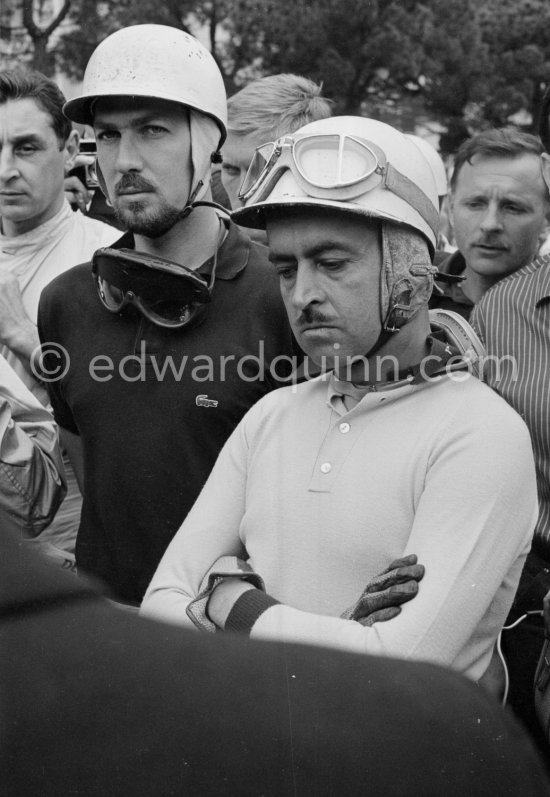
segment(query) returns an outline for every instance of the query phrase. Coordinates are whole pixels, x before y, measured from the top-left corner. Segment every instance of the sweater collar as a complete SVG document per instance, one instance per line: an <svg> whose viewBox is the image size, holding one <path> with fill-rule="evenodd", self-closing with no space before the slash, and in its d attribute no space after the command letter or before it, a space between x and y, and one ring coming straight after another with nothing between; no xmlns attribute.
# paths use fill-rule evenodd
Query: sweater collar
<svg viewBox="0 0 550 797"><path fill-rule="evenodd" d="M55 236L59 236L61 226L72 220L73 212L68 202L66 199L58 213L47 221L35 228L19 235L7 237L4 233L0 232L0 246L3 252L7 254L16 254L23 246L43 245L47 243L49 239Z"/></svg>
<svg viewBox="0 0 550 797"><path fill-rule="evenodd" d="M429 343L429 352L422 362L400 372L397 379L368 385L356 385L352 383L338 378L335 374L330 374L328 402L335 396L348 396L359 402L367 393L393 391L403 387L419 385L446 373L450 370L466 369L467 363L461 357L459 351L447 341L445 334L442 330L432 332L428 339ZM456 360L450 365L451 359Z"/></svg>

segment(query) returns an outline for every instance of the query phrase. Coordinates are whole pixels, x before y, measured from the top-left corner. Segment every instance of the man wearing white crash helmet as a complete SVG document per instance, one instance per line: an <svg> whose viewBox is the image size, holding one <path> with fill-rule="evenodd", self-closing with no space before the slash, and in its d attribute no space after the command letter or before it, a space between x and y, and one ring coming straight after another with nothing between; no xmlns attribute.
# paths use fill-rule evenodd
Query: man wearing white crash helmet
<svg viewBox="0 0 550 797"><path fill-rule="evenodd" d="M50 285L40 301L39 326L50 398L64 441L83 482L84 504L76 548L77 568L103 581L117 600L137 605L167 545L196 498L221 447L243 414L256 400L278 385L284 369L270 370L270 362L278 355L291 356L294 346L274 275L263 248L255 245L210 199L210 172L226 134L226 97L221 75L210 53L194 37L169 26L139 25L117 31L98 46L86 67L81 96L68 102L64 111L72 120L93 126L97 142L98 177L122 227L128 231L112 248L97 251L91 263L78 266Z"/></svg>
<svg viewBox="0 0 550 797"><path fill-rule="evenodd" d="M413 144L393 128L376 121L352 117L337 117L313 123L259 150L241 190L246 204L233 215L241 225L267 228L271 262L277 273L291 325L305 353L326 372L308 382L282 389L261 400L246 415L225 446L195 506L167 550L147 592L142 609L145 614L203 628L246 631L253 638L275 638L333 646L357 652L430 660L451 666L478 681L485 675L527 552L536 515L536 496L530 440L522 420L467 370L466 363L442 329L431 331L427 306L433 275L431 260L437 231L437 195L430 167ZM408 557L408 603L391 611L389 622L363 621L362 603L374 601L378 580L363 586L396 557Z"/></svg>

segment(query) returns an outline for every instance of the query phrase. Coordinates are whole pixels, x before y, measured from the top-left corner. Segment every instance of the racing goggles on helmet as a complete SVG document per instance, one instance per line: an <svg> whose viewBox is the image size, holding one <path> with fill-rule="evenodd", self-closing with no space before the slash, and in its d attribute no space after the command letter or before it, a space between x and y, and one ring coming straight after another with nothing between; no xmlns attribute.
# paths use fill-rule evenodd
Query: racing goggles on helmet
<svg viewBox="0 0 550 797"><path fill-rule="evenodd" d="M216 256L209 281L195 271L165 259L127 249L101 248L94 253L92 260L92 271L102 305L112 313L118 313L131 304L147 319L158 326L173 329L184 327L198 321L210 300L215 277Z"/></svg>
<svg viewBox="0 0 550 797"><path fill-rule="evenodd" d="M297 134L282 137L278 141L265 144L257 148L239 192L239 199L245 204L254 196L252 204L264 201L269 195L284 171L290 169L297 183L307 195L315 198L342 201L354 199L378 187L387 189L406 202L418 212L437 236L439 226L439 212L423 190L389 163L383 150L372 141L344 134Z"/></svg>

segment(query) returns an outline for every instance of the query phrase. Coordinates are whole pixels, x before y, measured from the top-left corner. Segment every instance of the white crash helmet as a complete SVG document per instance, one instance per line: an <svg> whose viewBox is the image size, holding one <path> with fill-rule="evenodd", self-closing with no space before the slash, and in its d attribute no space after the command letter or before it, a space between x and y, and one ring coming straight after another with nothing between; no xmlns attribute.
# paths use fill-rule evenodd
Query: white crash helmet
<svg viewBox="0 0 550 797"><path fill-rule="evenodd" d="M412 141L393 127L373 119L351 116L341 116L315 121L263 148L258 149L241 188L241 198L246 204L232 213L232 218L241 226L265 229L264 211L269 208L303 206L329 207L368 216L413 229L421 233L433 254L439 225L438 195L433 173L426 159Z"/></svg>
<svg viewBox="0 0 550 797"><path fill-rule="evenodd" d="M225 88L219 68L209 51L194 37L174 27L152 24L145 24L126 27L117 31L101 42L92 54L85 71L81 96L67 102L64 107L64 113L74 122L93 125L92 103L100 97L115 96L150 97L175 102L196 110L214 119L220 130L219 148L226 138L227 124L227 104Z"/></svg>
<svg viewBox="0 0 550 797"><path fill-rule="evenodd" d="M424 156L428 162L432 170L439 198L445 197L448 193L448 180L445 165L439 153L431 143L422 137L412 134L405 134L407 138L413 142Z"/></svg>

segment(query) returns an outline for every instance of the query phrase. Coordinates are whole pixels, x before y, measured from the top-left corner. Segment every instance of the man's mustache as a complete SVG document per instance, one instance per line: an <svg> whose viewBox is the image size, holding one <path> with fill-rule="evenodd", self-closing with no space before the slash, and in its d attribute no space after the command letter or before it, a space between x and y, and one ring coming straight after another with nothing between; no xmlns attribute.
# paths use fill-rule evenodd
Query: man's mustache
<svg viewBox="0 0 550 797"><path fill-rule="evenodd" d="M300 326L305 326L313 324L317 324L321 325L325 323L330 323L330 319L322 313L311 307L305 307L300 313L296 319L296 323Z"/></svg>
<svg viewBox="0 0 550 797"><path fill-rule="evenodd" d="M474 245L480 246L486 246L490 247L494 246L498 247L502 247L503 245L500 235L487 235L482 237L474 242Z"/></svg>
<svg viewBox="0 0 550 797"><path fill-rule="evenodd" d="M153 191L154 187L138 174L130 173L123 175L119 182L115 186L115 194L118 195L129 190L144 191Z"/></svg>

